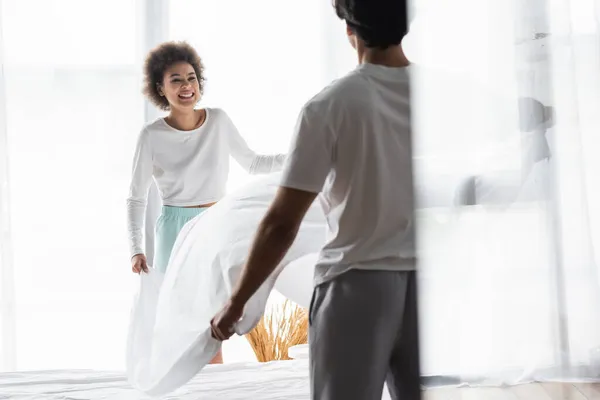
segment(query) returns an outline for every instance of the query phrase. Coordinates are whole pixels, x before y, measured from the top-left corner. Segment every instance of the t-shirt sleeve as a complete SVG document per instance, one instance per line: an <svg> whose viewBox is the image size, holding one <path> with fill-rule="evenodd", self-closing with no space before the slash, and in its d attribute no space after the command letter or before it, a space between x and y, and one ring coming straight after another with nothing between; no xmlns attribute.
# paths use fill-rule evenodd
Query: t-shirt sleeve
<svg viewBox="0 0 600 400"><path fill-rule="evenodd" d="M297 121L295 130L281 180L281 186L316 193L320 193L333 165L334 133L326 119L305 107L304 107Z"/></svg>

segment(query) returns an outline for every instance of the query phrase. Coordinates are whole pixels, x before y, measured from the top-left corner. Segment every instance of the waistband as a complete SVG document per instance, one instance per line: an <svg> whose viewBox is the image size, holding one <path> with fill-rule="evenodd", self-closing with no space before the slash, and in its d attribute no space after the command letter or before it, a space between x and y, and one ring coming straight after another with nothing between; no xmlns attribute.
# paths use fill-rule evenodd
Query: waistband
<svg viewBox="0 0 600 400"><path fill-rule="evenodd" d="M201 207L191 208L168 206L162 206L161 215L166 216L177 217L192 218L197 216L208 209L208 207Z"/></svg>

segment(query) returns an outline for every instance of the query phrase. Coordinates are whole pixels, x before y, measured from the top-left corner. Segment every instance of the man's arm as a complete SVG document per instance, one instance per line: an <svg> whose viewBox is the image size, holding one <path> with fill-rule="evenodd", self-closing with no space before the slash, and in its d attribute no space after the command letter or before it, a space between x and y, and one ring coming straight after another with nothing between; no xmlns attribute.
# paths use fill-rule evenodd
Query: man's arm
<svg viewBox="0 0 600 400"><path fill-rule="evenodd" d="M233 291L231 301L238 305L244 305L272 273L279 264L293 243L295 239L303 219L316 197L316 193L283 187L280 186L274 200L258 228L248 259L243 269L240 280Z"/></svg>
<svg viewBox="0 0 600 400"><path fill-rule="evenodd" d="M230 299L211 321L212 336L219 340L227 340L233 333L233 326L242 317L244 305L272 273L294 242L302 221L317 193L321 192L332 166L334 136L325 120L312 112L305 107L300 114L287 161L287 165L283 172L281 186L258 229L244 269Z"/></svg>

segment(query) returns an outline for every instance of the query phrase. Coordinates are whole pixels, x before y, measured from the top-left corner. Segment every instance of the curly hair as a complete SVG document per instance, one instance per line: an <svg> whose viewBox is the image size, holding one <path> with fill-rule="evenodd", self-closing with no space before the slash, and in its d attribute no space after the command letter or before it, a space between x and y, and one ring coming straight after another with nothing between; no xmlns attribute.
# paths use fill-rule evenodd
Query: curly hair
<svg viewBox="0 0 600 400"><path fill-rule="evenodd" d="M338 17L346 22L347 26L370 48L385 49L391 46L398 45L402 41L408 30L408 13L406 0L333 0L333 5Z"/></svg>
<svg viewBox="0 0 600 400"><path fill-rule="evenodd" d="M170 106L168 100L159 94L159 86L162 85L165 71L174 64L181 62L189 63L194 69L199 85L199 95L203 95L204 81L204 67L201 59L195 49L186 42L167 42L158 46L147 55L144 65L144 77L143 94L155 105L162 110L169 110Z"/></svg>

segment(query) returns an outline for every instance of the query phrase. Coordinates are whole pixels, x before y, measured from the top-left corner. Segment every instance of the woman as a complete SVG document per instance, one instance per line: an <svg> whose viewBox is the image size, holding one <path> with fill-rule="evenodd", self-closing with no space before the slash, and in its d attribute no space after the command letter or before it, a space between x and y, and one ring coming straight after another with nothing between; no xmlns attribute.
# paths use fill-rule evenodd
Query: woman
<svg viewBox="0 0 600 400"><path fill-rule="evenodd" d="M156 225L154 268L162 272L166 271L172 248L181 229L186 223L217 202L225 194L226 182L228 176L230 155L251 174L268 173L281 169L285 159L284 155L264 156L255 154L240 135L232 121L223 110L216 108L195 109L203 92L203 66L200 58L194 49L185 42L177 43L171 42L160 45L147 56L144 67L144 93L153 104L169 113L167 117L158 119L144 126L139 136L134 156L130 192L127 201L128 223L132 269L134 273L148 272L148 266L142 245L145 212L149 187L154 178L163 201L163 208ZM220 352L212 362L222 363Z"/></svg>

